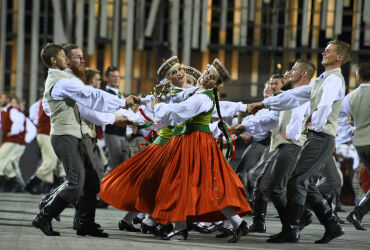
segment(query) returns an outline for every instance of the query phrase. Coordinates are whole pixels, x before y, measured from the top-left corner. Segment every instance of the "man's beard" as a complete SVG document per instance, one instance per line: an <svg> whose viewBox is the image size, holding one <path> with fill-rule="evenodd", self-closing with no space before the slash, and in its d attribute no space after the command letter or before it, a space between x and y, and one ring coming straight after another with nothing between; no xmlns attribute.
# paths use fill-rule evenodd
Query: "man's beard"
<svg viewBox="0 0 370 250"><path fill-rule="evenodd" d="M84 67L79 67L75 65L71 65L70 68L75 75L79 78L86 84L86 73Z"/></svg>

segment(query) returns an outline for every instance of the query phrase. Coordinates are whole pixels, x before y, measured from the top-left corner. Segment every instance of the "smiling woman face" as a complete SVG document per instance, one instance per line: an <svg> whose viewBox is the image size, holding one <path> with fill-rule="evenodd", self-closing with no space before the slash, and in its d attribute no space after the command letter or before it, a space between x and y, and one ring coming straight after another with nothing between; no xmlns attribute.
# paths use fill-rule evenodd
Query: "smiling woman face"
<svg viewBox="0 0 370 250"><path fill-rule="evenodd" d="M180 65L176 67L169 72L166 78L167 78L168 82L169 81L176 86L181 87L182 87L186 80L185 76L185 72L183 68Z"/></svg>
<svg viewBox="0 0 370 250"><path fill-rule="evenodd" d="M207 69L201 76L198 80L197 85L199 85L206 89L210 89L215 87L221 84L222 82L219 77L217 73L212 69Z"/></svg>

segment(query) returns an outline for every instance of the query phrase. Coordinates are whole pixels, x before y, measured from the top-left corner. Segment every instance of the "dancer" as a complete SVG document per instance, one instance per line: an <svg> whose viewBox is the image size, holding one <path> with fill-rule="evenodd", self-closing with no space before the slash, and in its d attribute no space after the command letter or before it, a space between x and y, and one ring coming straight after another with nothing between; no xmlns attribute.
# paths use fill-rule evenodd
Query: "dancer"
<svg viewBox="0 0 370 250"><path fill-rule="evenodd" d="M44 96L50 109L51 116L51 142L54 150L58 158L62 162L67 174L67 182L52 197L32 222L33 226L40 229L45 235L52 236L60 236L59 232L54 231L51 224L51 220L56 217L66 208L68 204L76 200L83 194L90 191L89 188L85 189L84 183L89 181L89 177L85 175L84 162L86 155L81 152L81 141L82 137L80 116L76 102L90 109L102 112L111 112L133 104L133 100L129 99L126 101L103 91L84 86L80 79L68 73L62 71L67 67L67 63L65 53L63 49L60 45L49 43L44 46L41 52L41 57L45 65L49 68L48 75L45 84L45 89ZM92 224L85 224L77 230L77 235L89 235L99 237L108 237L108 234L104 233ZM117 119L117 123L125 125L127 121L123 119ZM85 208L80 207L81 214ZM82 57L77 58L82 61Z"/></svg>
<svg viewBox="0 0 370 250"><path fill-rule="evenodd" d="M370 96L370 63L365 63L358 66L356 73L356 82L360 84L358 88L345 97L340 112L340 117L347 117L352 115L355 126L353 137L353 143L360 158L369 173L370 173L370 160L369 156L370 148L369 140L370 128L369 124L370 122L370 116L368 110L368 104ZM347 221L353 224L357 230L366 230L362 224L362 218L370 211L370 190L369 190L347 217Z"/></svg>
<svg viewBox="0 0 370 250"><path fill-rule="evenodd" d="M325 68L325 72L315 79L311 81L310 85L304 86L287 91L275 97L271 97L260 103L252 104L248 106L250 114L264 107L276 110L287 110L298 106L310 100L310 115L305 126L307 130L307 141L303 146L291 177L288 183L287 194L287 201L286 218L281 234L273 242L277 243L288 242L298 242L300 237L299 226L302 215L305 209L306 201L313 210L321 223L325 228L325 233L322 239L315 242L321 244L330 242L331 240L344 234L342 229L331 209L316 187L316 183L309 182L311 176L319 171L331 155L334 150L334 140L336 135L338 115L345 91L345 86L343 77L341 73L340 67L349 60L351 48L349 44L336 40L330 41L322 54L323 56L322 64Z"/></svg>
<svg viewBox="0 0 370 250"><path fill-rule="evenodd" d="M262 232L266 230L264 223L264 217L266 213L259 207L266 207L268 201L259 201L265 197L271 199L279 215L280 220L284 225L286 202L286 195L285 191L288 180L294 168L296 160L303 144L307 137L301 133L304 117L308 109L309 102L307 102L291 110L281 111L278 116L278 125L272 131L270 150L272 154L267 160L263 171L257 179L257 184L255 188L255 194L257 201L263 204L263 206L256 206L253 215L253 229L258 232ZM315 66L308 60L301 59L296 61L290 72L290 81L293 88L308 85L315 71ZM235 130L240 127L243 132L248 126L256 128L260 126L262 130L266 130L270 129L275 125L273 121L266 124L262 123L257 126L253 121L243 122L243 126L237 126ZM313 215L305 209L304 219L300 226L301 229L312 221L309 218Z"/></svg>
<svg viewBox="0 0 370 250"><path fill-rule="evenodd" d="M119 223L120 230L124 230L136 232L137 230L133 225L133 220L138 212L133 211L140 211L150 214L155 197L156 187L160 181L165 164L175 149L171 148L163 147L172 136L172 128L164 127L159 131L158 136L153 143L145 149L121 164L103 178L99 195L102 200L111 205L121 210L130 211ZM183 70L176 56L170 58L162 64L157 73L160 80L165 79L173 85L173 89L172 93L164 97L165 102L177 102L185 100L193 88L183 89L186 78ZM149 217L147 217L140 226L143 233L152 233L156 235L161 235L158 230L156 221ZM140 98L140 104L146 106L148 110L152 110L150 105L154 97L149 95L144 98ZM141 195L146 198L140 200Z"/></svg>
<svg viewBox="0 0 370 250"><path fill-rule="evenodd" d="M238 241L247 227L246 222L241 219L238 214L244 215L251 210L244 197L245 193L244 187L235 173L227 163L211 133L208 126L211 118L216 100L212 88L219 86L230 79L228 72L219 60L215 59L211 66L201 77L198 81L201 87L197 93L180 104L170 104L160 103L156 100L152 103L155 113L155 117L162 125L176 125L186 122L180 142L168 147L177 148L172 158L167 164L155 198L155 206L151 216L161 223L175 222L175 227L173 232L163 239L168 240L183 240L187 239L186 221L190 222L195 221L218 221L227 217L233 225L234 235L228 242L233 243Z"/></svg>

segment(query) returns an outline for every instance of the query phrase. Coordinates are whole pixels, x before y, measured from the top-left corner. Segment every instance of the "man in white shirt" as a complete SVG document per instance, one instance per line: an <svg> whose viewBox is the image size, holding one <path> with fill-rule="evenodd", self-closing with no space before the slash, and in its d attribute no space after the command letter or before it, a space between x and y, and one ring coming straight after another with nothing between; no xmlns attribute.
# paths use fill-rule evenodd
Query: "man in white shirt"
<svg viewBox="0 0 370 250"><path fill-rule="evenodd" d="M302 149L291 177L288 183L287 194L287 209L286 213L287 217L280 235L272 242L276 243L289 242L298 242L300 237L299 224L307 202L313 210L321 223L325 226L325 233L322 239L314 242L320 244L331 242L331 240L344 234L344 233L332 210L318 190L315 183L309 181L311 176L318 172L329 158L334 150L338 116L341 103L343 99L345 91L345 84L344 79L341 73L340 67L350 59L351 48L349 44L336 40L329 42L323 53L323 57L322 64L325 68L325 72L315 79L308 85L293 89L285 92L278 96L269 98L262 102L249 105L249 112L254 113L255 111L264 107L276 110L287 110L298 106L305 102L310 101L310 115L304 130L307 130L307 140Z"/></svg>
<svg viewBox="0 0 370 250"><path fill-rule="evenodd" d="M46 44L41 51L41 57L44 63L49 69L47 78L45 84L45 90L44 95L51 114L51 140L53 148L59 160L62 162L67 174L67 182L53 194L50 200L41 210L32 223L33 226L40 229L45 235L52 236L60 236L59 232L54 231L51 224L52 218L56 218L66 208L68 204L73 202L85 193L85 172L84 161L87 159L83 152L84 148L81 142L83 131L82 133L81 119L78 104L82 107L100 112L110 113L133 104L133 101L122 99L100 90L85 86L81 79L63 70L67 68L67 62L64 50L60 45L54 44ZM93 225L81 228L77 230L77 234L82 236L89 235L97 237L108 237L108 235ZM125 125L127 120L116 117L114 122L117 124ZM84 61L79 54L79 61Z"/></svg>
<svg viewBox="0 0 370 250"><path fill-rule="evenodd" d="M370 150L370 118L368 109L370 101L370 63L365 63L358 66L356 73L356 82L361 84L358 88L346 96L343 101L339 116L342 118L351 115L355 124L355 128L353 134L353 144L355 147L359 157L365 166L368 172L370 172L370 158L369 154ZM370 189L361 200L359 203L347 217L348 221L353 224L356 229L361 230L366 230L362 224L362 218L370 211ZM349 133L347 137L352 136Z"/></svg>
<svg viewBox="0 0 370 250"><path fill-rule="evenodd" d="M126 127L118 127L114 125L106 125L104 132L104 139L108 149L109 153L109 169L106 171L108 172L112 170L130 157L130 145L126 137ZM107 82L106 91L121 98L122 98L122 94L119 90L120 75L118 67L111 66L106 69L105 74L107 78Z"/></svg>

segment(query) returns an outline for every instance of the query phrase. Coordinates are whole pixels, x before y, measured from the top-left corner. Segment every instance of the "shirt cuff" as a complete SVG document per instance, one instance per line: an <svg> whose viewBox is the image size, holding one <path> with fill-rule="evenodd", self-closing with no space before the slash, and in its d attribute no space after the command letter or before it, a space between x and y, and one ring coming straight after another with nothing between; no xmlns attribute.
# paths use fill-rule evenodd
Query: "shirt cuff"
<svg viewBox="0 0 370 250"><path fill-rule="evenodd" d="M239 106L239 112L246 112L247 110L247 104L245 104L241 103Z"/></svg>
<svg viewBox="0 0 370 250"><path fill-rule="evenodd" d="M264 108L269 108L269 104L268 99L265 100L261 102L264 104Z"/></svg>
<svg viewBox="0 0 370 250"><path fill-rule="evenodd" d="M122 109L126 108L126 103L125 99L121 98L120 99L121 103L120 108L124 108Z"/></svg>
<svg viewBox="0 0 370 250"><path fill-rule="evenodd" d="M107 124L113 125L115 121L115 115L113 114L109 114L109 116L107 120Z"/></svg>

